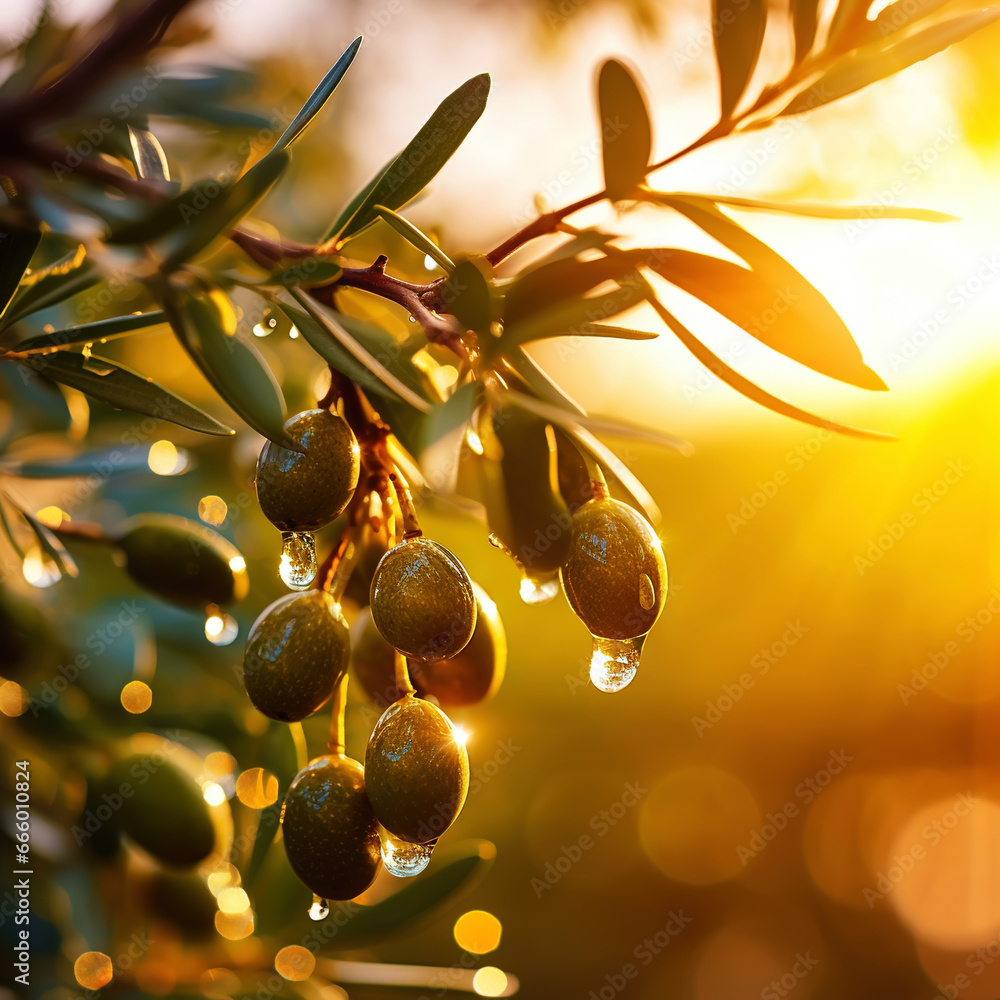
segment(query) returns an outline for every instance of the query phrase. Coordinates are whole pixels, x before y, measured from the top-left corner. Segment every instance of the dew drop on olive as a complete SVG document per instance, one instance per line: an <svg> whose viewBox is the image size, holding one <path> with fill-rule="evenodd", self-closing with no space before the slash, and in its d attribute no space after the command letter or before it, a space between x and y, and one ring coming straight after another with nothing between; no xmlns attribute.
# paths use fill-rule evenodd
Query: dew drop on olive
<svg viewBox="0 0 1000 1000"><path fill-rule="evenodd" d="M251 628L243 661L243 679L248 695L256 708L271 719L284 722L297 722L313 714L329 700L348 663L350 648L349 629L339 605L326 591L311 590L285 595L267 607Z"/></svg>
<svg viewBox="0 0 1000 1000"><path fill-rule="evenodd" d="M366 890L373 883L381 864L378 824L366 793L365 770L359 762L343 755L336 754L317 757L297 774L289 788L282 810L282 827L286 855L295 874L318 897L330 900L350 900Z"/></svg>

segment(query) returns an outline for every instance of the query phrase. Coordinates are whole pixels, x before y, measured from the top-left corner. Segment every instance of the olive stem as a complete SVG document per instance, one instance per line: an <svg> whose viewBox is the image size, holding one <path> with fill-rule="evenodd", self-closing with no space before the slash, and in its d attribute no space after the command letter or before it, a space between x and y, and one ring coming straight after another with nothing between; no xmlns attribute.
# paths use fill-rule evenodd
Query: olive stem
<svg viewBox="0 0 1000 1000"><path fill-rule="evenodd" d="M404 540L420 537L422 533L416 513L408 483L398 467L394 467L389 477L397 497L404 527Z"/></svg>
<svg viewBox="0 0 1000 1000"><path fill-rule="evenodd" d="M291 722L288 727L292 738L296 753L296 770L299 771L307 765L309 758L307 744L303 728L301 722Z"/></svg>
<svg viewBox="0 0 1000 1000"><path fill-rule="evenodd" d="M336 755L343 755L345 751L345 722L349 676L346 670L336 685L333 697L333 701L330 732L327 746L330 753Z"/></svg>
<svg viewBox="0 0 1000 1000"><path fill-rule="evenodd" d="M63 539L70 538L99 544L116 545L119 540L107 534L97 522L72 522L63 520L57 528L46 525L54 534Z"/></svg>
<svg viewBox="0 0 1000 1000"><path fill-rule="evenodd" d="M403 654L397 651L395 655L394 668L395 666L395 682L397 690L402 691L404 695L411 695L416 693L415 689L411 681L407 659Z"/></svg>

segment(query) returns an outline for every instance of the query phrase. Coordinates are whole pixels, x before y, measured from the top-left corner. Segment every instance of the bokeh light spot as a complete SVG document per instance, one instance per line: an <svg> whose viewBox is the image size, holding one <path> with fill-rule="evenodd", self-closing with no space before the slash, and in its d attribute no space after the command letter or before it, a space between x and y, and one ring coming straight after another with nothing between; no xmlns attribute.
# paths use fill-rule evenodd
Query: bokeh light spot
<svg viewBox="0 0 1000 1000"><path fill-rule="evenodd" d="M250 905L248 895L244 889L231 886L220 891L217 896L217 901L220 912L231 914L240 914L246 912Z"/></svg>
<svg viewBox="0 0 1000 1000"><path fill-rule="evenodd" d="M734 877L745 870L737 852L739 846L748 842L752 831L760 827L761 817L756 801L745 785L729 772L709 765L678 770L668 775L652 788L642 805L640 815L640 838L645 852L656 867L667 876L693 884L710 884Z"/></svg>
<svg viewBox="0 0 1000 1000"><path fill-rule="evenodd" d="M217 751L207 755L205 759L205 767L206 773L216 778L227 776L232 774L235 768L236 760L231 754L223 751Z"/></svg>
<svg viewBox="0 0 1000 1000"><path fill-rule="evenodd" d="M114 973L111 958L102 952L92 951L81 954L74 963L74 976L82 988L90 990L100 990L111 982Z"/></svg>
<svg viewBox="0 0 1000 1000"><path fill-rule="evenodd" d="M454 926L454 936L457 943L464 951L475 954L485 954L496 949L500 942L502 931L501 922L489 912L481 910L472 910L459 917Z"/></svg>
<svg viewBox="0 0 1000 1000"><path fill-rule="evenodd" d="M312 952L304 947L296 945L291 945L280 949L275 956L274 965L277 972L286 980L297 982L304 981L310 978L315 970L316 960Z"/></svg>
<svg viewBox="0 0 1000 1000"><path fill-rule="evenodd" d="M473 978L473 987L476 993L482 996L495 997L502 996L507 988L508 980L504 972L498 968L490 966L486 966L478 969Z"/></svg>
<svg viewBox="0 0 1000 1000"><path fill-rule="evenodd" d="M174 444L167 440L161 440L156 442L150 447L147 460L148 465L151 471L158 475L165 476L170 476L181 470L186 463Z"/></svg>
<svg viewBox="0 0 1000 1000"><path fill-rule="evenodd" d="M199 500L198 511L199 518L206 523L216 526L220 525L225 521L228 511L228 506L222 498L216 495L206 495Z"/></svg>
<svg viewBox="0 0 1000 1000"><path fill-rule="evenodd" d="M278 793L278 782L275 776L261 768L250 768L240 774L236 782L236 795L243 804L253 808L265 808L276 801Z"/></svg>
<svg viewBox="0 0 1000 1000"><path fill-rule="evenodd" d="M24 713L28 706L29 700L27 691L14 681L4 681L0 686L0 713L9 717L17 717Z"/></svg>
<svg viewBox="0 0 1000 1000"><path fill-rule="evenodd" d="M152 701L152 692L150 687L142 681L131 681L123 687L121 694L121 704L130 714L142 714L150 708Z"/></svg>

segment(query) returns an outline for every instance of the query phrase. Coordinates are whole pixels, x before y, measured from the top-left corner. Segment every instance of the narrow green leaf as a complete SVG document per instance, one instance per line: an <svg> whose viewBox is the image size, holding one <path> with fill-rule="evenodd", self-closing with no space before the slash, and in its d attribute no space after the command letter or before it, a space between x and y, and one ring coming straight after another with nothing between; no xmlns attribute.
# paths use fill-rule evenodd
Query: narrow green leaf
<svg viewBox="0 0 1000 1000"><path fill-rule="evenodd" d="M366 393L382 398L388 395L405 402L399 395L376 376L368 367L346 348L326 326L307 312L281 302L281 308L295 325L308 345L329 365L358 384Z"/></svg>
<svg viewBox="0 0 1000 1000"><path fill-rule="evenodd" d="M774 412L811 425L851 436L876 440L896 440L892 435L848 426L820 417L786 402L770 394L736 372L727 365L703 344L661 304L650 287L647 294L649 302L671 330L691 353L714 374L732 388L749 399Z"/></svg>
<svg viewBox="0 0 1000 1000"><path fill-rule="evenodd" d="M474 331L482 337L489 337L492 323L495 315L493 286L491 280L492 269L483 258L468 258L459 262L451 276L443 284L440 291L441 297L447 302L449 311L458 319L465 329Z"/></svg>
<svg viewBox="0 0 1000 1000"><path fill-rule="evenodd" d="M642 91L629 69L617 60L608 60L601 67L598 84L598 95L605 188L609 200L618 201L631 197L637 187L644 179L649 165L652 148L652 134L648 107Z"/></svg>
<svg viewBox="0 0 1000 1000"><path fill-rule="evenodd" d="M867 367L848 329L825 297L782 257L721 212L711 201L705 198L668 196L651 193L661 203L678 211L744 260L761 279L772 287L772 311L777 311L780 304L795 306L795 314L804 318L800 333L804 343L808 338L815 347L803 348L816 363L826 355L826 364L838 372L833 377L865 389L884 390L887 386L876 373ZM794 331L790 329L780 339L783 344L794 338ZM824 368L815 368L829 374Z"/></svg>
<svg viewBox="0 0 1000 1000"><path fill-rule="evenodd" d="M375 206L380 204L395 210L403 206L427 186L459 147L484 111L490 87L489 74L481 74L464 83L443 101L413 139L378 179L338 234L341 241L354 237L376 220Z"/></svg>
<svg viewBox="0 0 1000 1000"><path fill-rule="evenodd" d="M363 39L360 35L351 43L315 89L292 121L274 145L273 151L283 150L299 137L334 92L350 67L361 45Z"/></svg>
<svg viewBox="0 0 1000 1000"><path fill-rule="evenodd" d="M149 379L116 362L94 356L85 357L81 354L65 351L57 351L50 354L33 356L29 359L18 363L37 374L76 389L93 398L119 409L124 409L162 419L199 432L217 435L226 435L234 433L208 414Z"/></svg>
<svg viewBox="0 0 1000 1000"><path fill-rule="evenodd" d="M659 334L655 332L602 324L592 323L584 326L581 332L588 335L638 341L657 339Z"/></svg>
<svg viewBox="0 0 1000 1000"><path fill-rule="evenodd" d="M374 210L381 218L416 248L432 258L449 274L453 272L456 266L449 256L428 237L410 222L392 210L382 205L375 205Z"/></svg>
<svg viewBox="0 0 1000 1000"><path fill-rule="evenodd" d="M380 181L395 163L398 158L394 157L385 164L354 196L347 204L326 232L322 242L326 242L337 236L355 214L361 205L366 202Z"/></svg>
<svg viewBox="0 0 1000 1000"><path fill-rule="evenodd" d="M795 66L800 65L812 48L815 41L818 19L818 0L791 0L791 13L794 42L794 62Z"/></svg>
<svg viewBox="0 0 1000 1000"><path fill-rule="evenodd" d="M4 322L10 324L16 323L32 313L48 308L96 284L100 279L87 258L83 245L49 265L36 270L24 278L4 315Z"/></svg>
<svg viewBox="0 0 1000 1000"><path fill-rule="evenodd" d="M421 442L421 449L428 447L467 423L479 402L482 394L482 387L480 382L468 382L457 389L446 401L435 406L426 416L422 423L420 438Z"/></svg>
<svg viewBox="0 0 1000 1000"><path fill-rule="evenodd" d="M891 3L879 13L873 22L868 22L864 41L880 39L884 40L946 5L951 0L912 0L908 3Z"/></svg>
<svg viewBox="0 0 1000 1000"><path fill-rule="evenodd" d="M338 312L317 302L294 287L290 292L297 302L357 360L394 394L422 413L429 412L431 405L426 396L420 376L405 356L398 342L388 333L373 325Z"/></svg>
<svg viewBox="0 0 1000 1000"><path fill-rule="evenodd" d="M594 326L639 304L644 301L630 278L625 280L611 291L591 297L575 298L558 303L529 317L521 322L507 325L502 335L497 342L498 349L509 353L513 346L551 337L601 335L591 332Z"/></svg>
<svg viewBox="0 0 1000 1000"><path fill-rule="evenodd" d="M119 245L151 242L171 231L186 226L195 218L216 198L221 197L230 187L211 178L194 182L189 188L157 206L150 212L137 219L131 219L114 226L106 242Z"/></svg>
<svg viewBox="0 0 1000 1000"><path fill-rule="evenodd" d="M767 13L767 3L763 0L713 0L712 8L713 16L712 21L715 38L715 52L720 81L720 98L721 120L728 121L745 91L755 68L763 42Z"/></svg>
<svg viewBox="0 0 1000 1000"><path fill-rule="evenodd" d="M6 223L0 226L0 320L6 322L5 313L16 292L22 277L41 239L40 231L13 226Z"/></svg>
<svg viewBox="0 0 1000 1000"><path fill-rule="evenodd" d="M778 115L783 116L795 115L829 103L856 92L879 80L894 74L947 48L997 20L1000 15L1000 8L988 8L960 14L922 29L887 48L880 42L855 50L836 63L811 86L797 95Z"/></svg>
<svg viewBox="0 0 1000 1000"><path fill-rule="evenodd" d="M0 493L0 525L19 558L22 560L26 557L26 551L22 545L19 538L12 525L7 513L4 501L13 502Z"/></svg>
<svg viewBox="0 0 1000 1000"><path fill-rule="evenodd" d="M329 948L339 950L356 949L429 919L446 906L454 903L477 885L491 868L496 852L495 847L487 841L468 841L457 845L435 857L426 873L408 880L403 887L384 900L371 906L358 908L347 921L335 927L330 917L332 934L326 935L324 923L312 924L319 940L331 940Z"/></svg>
<svg viewBox="0 0 1000 1000"><path fill-rule="evenodd" d="M235 315L228 299L222 292L192 293L168 286L162 300L164 311L180 341L201 371L228 405L251 427L263 436L292 451L301 452L302 448L284 431L285 405L280 386L255 347L237 336Z"/></svg>
<svg viewBox="0 0 1000 1000"><path fill-rule="evenodd" d="M164 151L153 133L147 129L139 128L129 124L128 131L137 173L139 177L150 180L170 181L169 168Z"/></svg>
<svg viewBox="0 0 1000 1000"><path fill-rule="evenodd" d="M129 315L68 328L50 333L33 336L17 344L15 350L20 351L34 350L51 347L58 348L65 346L92 343L103 343L110 339L129 335L148 328L168 323L163 311L154 311L149 313Z"/></svg>
<svg viewBox="0 0 1000 1000"><path fill-rule="evenodd" d="M0 460L0 473L23 479L46 479L69 478L94 474L105 476L111 473L129 472L139 470L148 471L148 458L150 447L111 448L88 451L64 460L45 462L25 462L14 460Z"/></svg>
<svg viewBox="0 0 1000 1000"><path fill-rule="evenodd" d="M610 418L595 414L580 415L514 390L507 389L498 398L500 403L510 404L565 429L580 427L596 432L671 448L688 455L692 449L690 443L673 435L616 418Z"/></svg>
<svg viewBox="0 0 1000 1000"><path fill-rule="evenodd" d="M63 575L76 577L80 574L77 565L63 544L53 532L34 517L27 508L12 497L9 493L4 493L5 498L16 508L30 527L43 551L55 562Z"/></svg>
<svg viewBox="0 0 1000 1000"><path fill-rule="evenodd" d="M716 195L700 195L692 193L678 192L675 197L709 200L716 204L751 211L769 212L828 219L846 219L869 218L902 219L933 222L944 222L957 221L957 217L949 214L927 209L876 205L838 205L802 202L780 202Z"/></svg>
<svg viewBox="0 0 1000 1000"><path fill-rule="evenodd" d="M289 161L289 154L284 151L270 152L257 163L231 187L224 189L203 209L184 219L186 231L179 230L165 237L163 269L171 270L198 253L237 224L260 200L285 170Z"/></svg>

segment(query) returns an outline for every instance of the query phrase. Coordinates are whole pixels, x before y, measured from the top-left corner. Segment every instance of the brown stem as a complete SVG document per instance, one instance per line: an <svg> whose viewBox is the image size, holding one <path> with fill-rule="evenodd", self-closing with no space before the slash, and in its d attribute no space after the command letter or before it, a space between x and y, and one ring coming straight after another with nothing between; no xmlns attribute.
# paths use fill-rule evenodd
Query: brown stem
<svg viewBox="0 0 1000 1000"><path fill-rule="evenodd" d="M600 201L606 196L606 192L602 191L561 208L541 215L486 254L487 260L495 267L525 244L537 238L555 233L559 225L565 217Z"/></svg>
<svg viewBox="0 0 1000 1000"><path fill-rule="evenodd" d="M395 683L397 690L404 695L416 693L410 677L407 659L402 653L396 650L394 663Z"/></svg>
<svg viewBox="0 0 1000 1000"><path fill-rule="evenodd" d="M394 471L390 474L389 479L393 486L398 502L403 521L404 533L404 539L408 539L420 537L422 533L416 513L409 485L398 467L394 466Z"/></svg>

